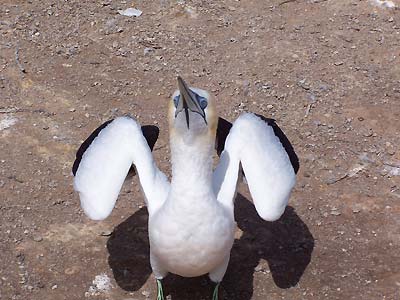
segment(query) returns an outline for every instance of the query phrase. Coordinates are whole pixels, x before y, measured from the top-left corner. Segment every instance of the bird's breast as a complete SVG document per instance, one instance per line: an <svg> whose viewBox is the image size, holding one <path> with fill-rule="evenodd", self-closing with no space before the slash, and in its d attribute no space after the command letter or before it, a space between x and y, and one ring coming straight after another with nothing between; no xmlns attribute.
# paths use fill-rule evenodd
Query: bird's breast
<svg viewBox="0 0 400 300"><path fill-rule="evenodd" d="M177 201L169 199L161 209L150 218L149 227L149 232L151 251L158 259L168 271L182 276L189 277L197 276L205 274L209 272L219 265L230 252L233 243L235 224L233 217L228 211L215 200L209 201L202 199L189 203L181 204Z"/></svg>

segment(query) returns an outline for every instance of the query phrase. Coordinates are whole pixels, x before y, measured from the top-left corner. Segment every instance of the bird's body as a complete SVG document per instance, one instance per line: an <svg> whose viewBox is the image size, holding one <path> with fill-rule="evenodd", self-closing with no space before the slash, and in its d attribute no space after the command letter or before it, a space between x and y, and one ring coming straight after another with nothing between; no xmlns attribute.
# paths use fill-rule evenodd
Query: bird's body
<svg viewBox="0 0 400 300"><path fill-rule="evenodd" d="M170 272L186 277L200 276L208 273L212 281L220 283L227 269L236 226L234 218L234 201L240 171L242 166L258 213L265 220L273 221L279 218L283 213L295 182L296 163L282 140L276 136L276 124L270 119L264 120L253 114L245 114L239 117L218 140L223 142L221 156L217 167L213 170L214 143L216 138L216 131L221 136L221 128L212 98L203 90L188 87L179 77L179 91L175 92L169 106L170 144L171 149L172 175L171 183L157 167L151 153L154 143L148 131L134 120L128 117L122 117L104 125L83 144L77 155L77 159L73 169L75 176L74 187L79 192L82 206L86 214L93 219L102 220L110 214L131 164L135 166L144 193L149 213L150 262L155 276L160 281ZM163 299L161 286L159 282L159 299ZM217 300L217 292L212 298Z"/></svg>
<svg viewBox="0 0 400 300"><path fill-rule="evenodd" d="M149 224L149 234L153 269L159 270L154 274L158 278L162 278L169 272L186 277L190 277L199 276L211 272L218 267L222 263L232 247L234 236L234 220L232 214L213 197L211 190L198 195L194 195L190 193L183 194L179 196L173 193L160 210L150 217Z"/></svg>

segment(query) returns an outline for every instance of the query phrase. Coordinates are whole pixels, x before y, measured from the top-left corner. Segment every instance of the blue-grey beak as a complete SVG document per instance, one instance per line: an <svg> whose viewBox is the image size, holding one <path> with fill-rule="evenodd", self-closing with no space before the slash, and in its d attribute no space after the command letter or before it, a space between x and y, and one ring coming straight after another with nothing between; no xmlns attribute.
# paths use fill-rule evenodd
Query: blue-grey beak
<svg viewBox="0 0 400 300"><path fill-rule="evenodd" d="M183 79L179 76L177 78L178 82L178 86L180 93L180 99L177 106L175 114L175 118L180 112L184 111L185 113L186 121L188 129L189 127L189 111L200 114L203 118L206 123L208 123L206 121L205 114L203 110L200 106L197 100L195 95L189 88Z"/></svg>

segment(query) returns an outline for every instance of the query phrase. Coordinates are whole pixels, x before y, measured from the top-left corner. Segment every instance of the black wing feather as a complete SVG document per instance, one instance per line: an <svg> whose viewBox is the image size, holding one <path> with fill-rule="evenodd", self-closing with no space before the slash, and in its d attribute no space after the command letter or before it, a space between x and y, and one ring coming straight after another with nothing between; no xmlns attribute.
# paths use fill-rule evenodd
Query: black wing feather
<svg viewBox="0 0 400 300"><path fill-rule="evenodd" d="M216 136L215 148L217 152L217 153L219 157L224 149L226 139L232 127L232 123L220 117L219 116L218 121Z"/></svg>

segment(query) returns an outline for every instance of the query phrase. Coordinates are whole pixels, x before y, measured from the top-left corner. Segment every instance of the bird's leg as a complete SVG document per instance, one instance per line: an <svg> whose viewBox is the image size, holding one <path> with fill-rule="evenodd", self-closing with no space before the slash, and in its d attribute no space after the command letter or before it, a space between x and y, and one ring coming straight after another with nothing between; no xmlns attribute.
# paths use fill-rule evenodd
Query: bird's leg
<svg viewBox="0 0 400 300"><path fill-rule="evenodd" d="M219 287L225 273L226 272L230 257L229 252L228 254L222 262L222 263L209 273L209 277L216 285L214 289L212 300L218 300L218 293Z"/></svg>
<svg viewBox="0 0 400 300"><path fill-rule="evenodd" d="M218 300L218 291L220 283L221 282L218 282L215 287L214 290L212 300Z"/></svg>
<svg viewBox="0 0 400 300"><path fill-rule="evenodd" d="M156 279L157 283L157 300L164 300L164 295L162 287L162 284L160 279Z"/></svg>

